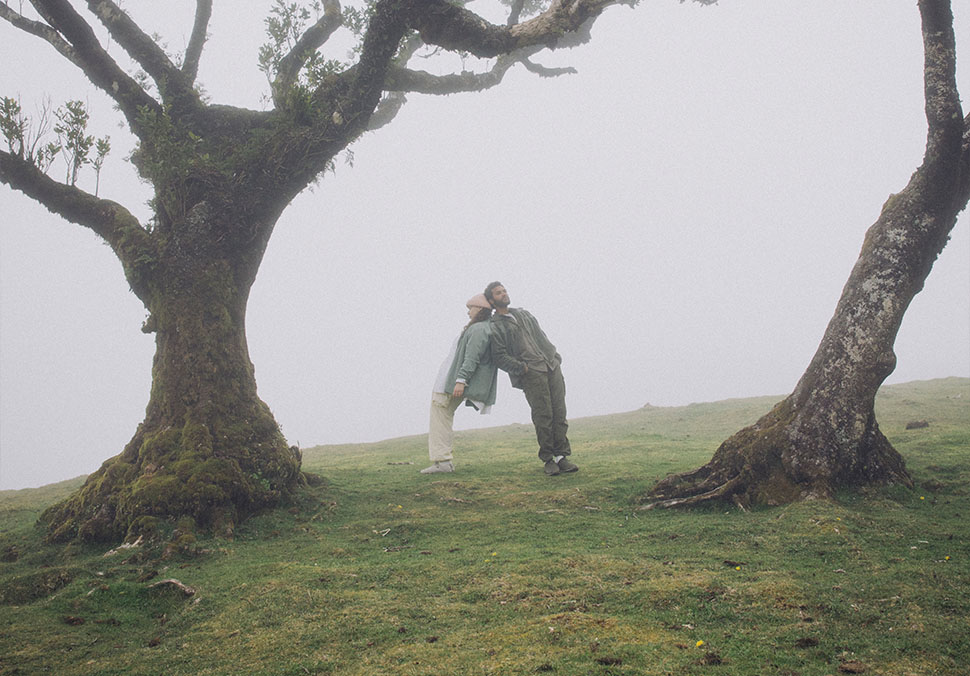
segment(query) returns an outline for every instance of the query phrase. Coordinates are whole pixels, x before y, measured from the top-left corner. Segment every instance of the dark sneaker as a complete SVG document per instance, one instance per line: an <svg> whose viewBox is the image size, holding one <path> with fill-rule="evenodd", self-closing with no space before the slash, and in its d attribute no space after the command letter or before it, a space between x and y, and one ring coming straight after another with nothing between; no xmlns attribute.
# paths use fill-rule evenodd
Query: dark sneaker
<svg viewBox="0 0 970 676"><path fill-rule="evenodd" d="M558 467L560 472L565 473L569 473L578 471L578 466L570 461L564 457L558 463Z"/></svg>
<svg viewBox="0 0 970 676"><path fill-rule="evenodd" d="M544 468L545 474L552 476L557 475L561 472L560 467L554 460L550 460L545 463Z"/></svg>

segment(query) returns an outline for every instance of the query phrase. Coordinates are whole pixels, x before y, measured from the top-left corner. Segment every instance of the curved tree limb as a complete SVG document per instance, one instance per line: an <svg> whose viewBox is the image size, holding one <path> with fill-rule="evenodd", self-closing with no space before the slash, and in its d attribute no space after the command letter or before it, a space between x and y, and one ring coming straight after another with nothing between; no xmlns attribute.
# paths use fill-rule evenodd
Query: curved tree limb
<svg viewBox="0 0 970 676"><path fill-rule="evenodd" d="M140 296L144 291L141 272L155 257L155 245L150 235L126 208L115 202L97 197L75 187L64 184L51 178L29 162L8 152L0 151L0 181L30 197L64 219L92 230L109 245L121 261L133 290Z"/></svg>
<svg viewBox="0 0 970 676"><path fill-rule="evenodd" d="M207 32L212 10L212 0L198 0L192 33L185 54L182 66L182 71L190 82L194 82L197 76L199 64L204 44L207 37Z"/></svg>
<svg viewBox="0 0 970 676"><path fill-rule="evenodd" d="M526 58L519 60L527 70L542 77L556 77L568 74L575 74L579 71L572 67L550 68L533 62Z"/></svg>
<svg viewBox="0 0 970 676"><path fill-rule="evenodd" d="M88 79L116 102L133 132L140 137L144 134L139 120L142 109L160 112L160 105L113 60L101 46L91 27L73 8L66 0L32 0L32 4L45 21L74 48L75 58L70 60L80 68Z"/></svg>
<svg viewBox="0 0 970 676"><path fill-rule="evenodd" d="M571 72L566 69L545 69L528 61L528 57L543 49L575 44L588 39L590 25L608 6L619 4L633 4L624 0L555 0L549 9L529 21L509 27L490 24L475 13L443 0L378 0L366 31L359 62L335 79L319 85L313 97L315 107L333 112L321 118L310 138L301 138L300 147L305 156L321 156L341 138L352 140L364 131L382 126L394 118L407 98L401 96L384 96L385 92L443 94L484 90L499 83L508 69L517 61L525 61L527 68L544 76ZM482 58L499 57L496 63L487 73L435 75L402 67L423 43L457 51L466 51ZM412 37L402 45L402 40L411 31L416 31L421 40ZM307 53L293 50L291 57ZM300 180L288 181L295 189Z"/></svg>
<svg viewBox="0 0 970 676"><path fill-rule="evenodd" d="M370 118L367 130L372 131L382 128L391 122L397 115L407 101L406 95L402 92L389 92L381 101Z"/></svg>
<svg viewBox="0 0 970 676"><path fill-rule="evenodd" d="M509 69L518 61L508 56L499 57L491 70L481 73L466 72L442 75L436 75L423 71L401 68L391 68L385 81L385 90L391 92L404 92L443 95L465 92L483 91L500 83Z"/></svg>

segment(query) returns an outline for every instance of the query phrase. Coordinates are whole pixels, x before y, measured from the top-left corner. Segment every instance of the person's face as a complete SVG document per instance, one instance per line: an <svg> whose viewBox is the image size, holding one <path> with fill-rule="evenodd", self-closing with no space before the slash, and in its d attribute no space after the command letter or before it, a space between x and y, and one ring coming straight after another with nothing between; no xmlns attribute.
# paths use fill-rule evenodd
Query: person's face
<svg viewBox="0 0 970 676"><path fill-rule="evenodd" d="M475 319L479 313L483 309L478 307L472 306L467 306L467 312L469 319Z"/></svg>
<svg viewBox="0 0 970 676"><path fill-rule="evenodd" d="M496 307L508 307L510 303L509 295L505 287L500 285L492 289L491 296L492 301Z"/></svg>

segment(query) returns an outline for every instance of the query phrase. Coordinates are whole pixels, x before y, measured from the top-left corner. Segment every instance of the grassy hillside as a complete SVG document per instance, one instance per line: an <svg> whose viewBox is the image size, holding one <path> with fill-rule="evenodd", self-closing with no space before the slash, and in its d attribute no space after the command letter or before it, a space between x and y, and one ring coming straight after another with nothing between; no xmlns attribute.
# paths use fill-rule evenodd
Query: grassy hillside
<svg viewBox="0 0 970 676"><path fill-rule="evenodd" d="M968 673L970 614L970 380L952 378L885 387L877 403L880 426L904 456L917 483L916 491L891 488L841 495L839 500L744 512L728 507L659 512L637 511L634 496L666 474L705 463L719 442L769 409L779 396L656 409L572 421L570 434L580 473L546 478L537 459L531 426L519 425L457 434L455 474L423 476L416 472L427 464L426 437L305 449L305 469L324 478L292 507L249 520L230 538L196 540L183 532L169 532L167 542L106 552L104 548L43 546L33 524L42 508L76 488L78 480L30 490L0 492L0 674L658 674L769 674L806 676L845 673L962 675ZM171 584L151 585L176 578L192 595ZM916 420L927 420L929 427L906 430Z"/></svg>

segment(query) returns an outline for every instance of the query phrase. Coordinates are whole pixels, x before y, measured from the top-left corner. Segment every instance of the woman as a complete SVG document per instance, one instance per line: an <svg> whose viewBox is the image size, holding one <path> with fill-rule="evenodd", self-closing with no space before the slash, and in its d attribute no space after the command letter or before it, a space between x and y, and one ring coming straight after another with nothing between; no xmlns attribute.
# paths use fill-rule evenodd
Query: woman
<svg viewBox="0 0 970 676"><path fill-rule="evenodd" d="M497 386L497 367L491 362L490 345L490 325L491 307L483 294L478 294L465 302L470 320L453 344L449 355L442 364L432 394L429 433L429 455L433 464L420 472L424 474L455 471L452 461L453 421L455 410L462 401L484 414L489 412L495 401Z"/></svg>

